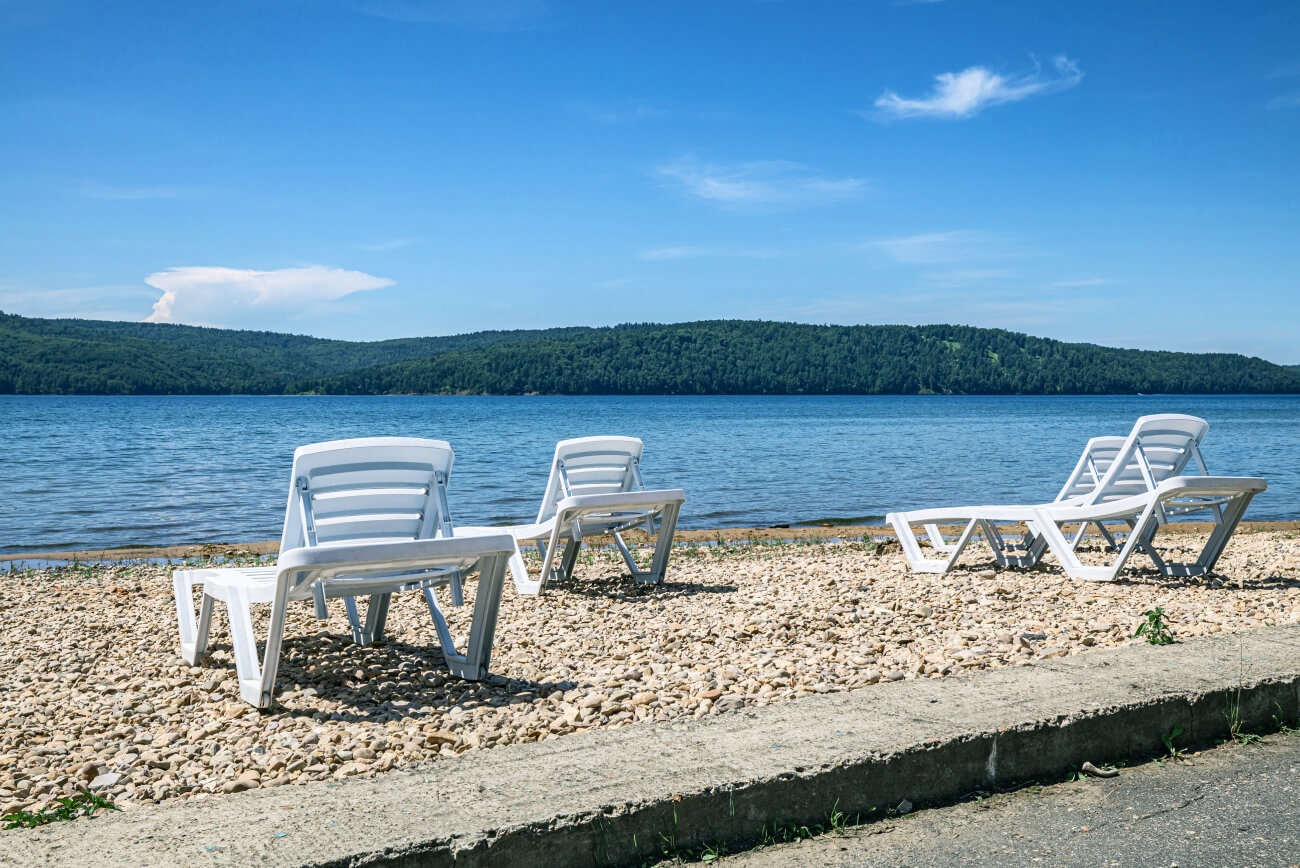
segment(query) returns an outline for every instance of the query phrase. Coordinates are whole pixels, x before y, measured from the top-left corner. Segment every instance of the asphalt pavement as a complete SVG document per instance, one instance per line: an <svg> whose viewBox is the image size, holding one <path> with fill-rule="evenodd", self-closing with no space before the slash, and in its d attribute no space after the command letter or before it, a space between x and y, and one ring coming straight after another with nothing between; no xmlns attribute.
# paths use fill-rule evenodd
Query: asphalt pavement
<svg viewBox="0 0 1300 868"><path fill-rule="evenodd" d="M1122 770L1114 779L1091 778L967 799L961 803L854 826L846 834L829 833L797 843L764 847L714 862L730 868L793 868L797 866L1113 866L1300 866L1300 735L1274 735L1252 744L1229 743L1180 760L1168 759Z"/></svg>

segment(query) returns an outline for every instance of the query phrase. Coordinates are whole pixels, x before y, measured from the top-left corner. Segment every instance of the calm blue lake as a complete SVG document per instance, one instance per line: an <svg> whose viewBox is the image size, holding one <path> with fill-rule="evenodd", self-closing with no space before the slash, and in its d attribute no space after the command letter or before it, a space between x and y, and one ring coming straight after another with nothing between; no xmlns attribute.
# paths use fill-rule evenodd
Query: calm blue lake
<svg viewBox="0 0 1300 868"><path fill-rule="evenodd" d="M530 521L535 516L556 439L602 433L637 435L647 443L643 471L647 486L685 487L689 498L680 520L683 528L747 527L853 519L878 522L888 510L972 502L1037 502L1053 498L1089 436L1127 433L1137 415L1186 411L1211 421L1203 452L1214 474L1265 476L1271 489L1255 499L1247 519L1300 518L1300 396L928 397L99 397L0 396L5 455L0 471L0 552L263 540L279 537L293 448L309 442L370 435L426 436L450 441L458 454L450 488L453 516L462 524Z"/></svg>

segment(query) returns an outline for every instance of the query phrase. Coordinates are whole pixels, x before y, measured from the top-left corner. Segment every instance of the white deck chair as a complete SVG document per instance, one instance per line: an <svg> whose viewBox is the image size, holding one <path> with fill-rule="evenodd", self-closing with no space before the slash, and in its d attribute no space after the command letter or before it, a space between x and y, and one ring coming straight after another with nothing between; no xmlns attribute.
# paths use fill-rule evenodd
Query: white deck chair
<svg viewBox="0 0 1300 868"><path fill-rule="evenodd" d="M561 441L557 444L544 497L535 524L507 528L518 543L535 541L543 559L539 578L531 578L518 551L509 566L519 594L538 595L550 580L570 577L584 536L611 533L636 582L651 584L663 582L680 508L687 497L682 489L645 490L639 469L644 443L634 437L596 436ZM620 532L642 525L651 536L656 536L656 519L658 523L656 546L650 569L640 570ZM554 567L553 562L561 541L566 542L559 568Z"/></svg>
<svg viewBox="0 0 1300 868"><path fill-rule="evenodd" d="M314 600L318 617L323 617L327 598L345 597L355 640L365 645L382 635L391 593L401 590L423 590L450 671L471 681L486 676L504 572L515 549L513 538L503 532L473 531L461 539L433 538L450 527L444 488L453 455L446 442L408 438L365 438L304 446L295 451L281 550L274 567L224 568L176 571L173 578L183 658L197 666L206 647L215 600L227 603L242 699L263 708L271 702L285 607L289 601ZM480 578L466 654L458 654L432 588L447 584L458 604L463 570L478 570ZM259 666L248 607L252 603L273 604L265 671ZM366 623L361 627L352 597L370 594ZM191 588L203 585L203 597L196 625Z"/></svg>
<svg viewBox="0 0 1300 868"><path fill-rule="evenodd" d="M448 442L418 438L380 437L333 441L303 446L296 450L280 550L341 542L389 539L416 539L454 535L446 491L455 455ZM381 635L388 600L372 597L366 624L361 623L354 597L346 596L344 602L354 641L365 646ZM204 583L210 570L177 571L173 582L187 582L191 587ZM360 483L337 469L348 462L376 473ZM453 606L463 605L463 590L459 574L451 574L448 583ZM324 596L318 588L315 597L317 619L329 618ZM260 577L269 582L273 574L271 568L261 568Z"/></svg>
<svg viewBox="0 0 1300 868"><path fill-rule="evenodd" d="M1173 413L1142 417L1110 457L1110 464L1094 484L1078 474L1089 458L1086 452L1056 502L1031 506L982 506L933 509L887 515L913 570L946 574L955 564L963 549L977 533L988 541L999 563L1005 566L1033 565L1049 549L1072 577L1111 582L1136 547L1144 551L1166 576L1200 575L1212 569L1253 496L1268 487L1261 477L1209 477L1198 447L1207 427L1203 419ZM1213 511L1216 525L1196 563L1165 563L1151 544L1156 530L1172 516L1199 511ZM1082 565L1075 554L1084 528L1091 524L1103 529L1107 522L1123 522L1130 531L1113 564L1103 567ZM1000 522L1024 522L1029 529L1025 556L1010 556L996 525ZM913 530L913 524L922 524L947 555L946 559L924 558ZM965 528L955 544L948 545L936 527L943 523L965 523ZM1081 524L1080 534L1072 541L1064 537L1062 526ZM1194 460L1201 475L1182 475L1189 462ZM1108 437L1100 445L1108 452L1115 444Z"/></svg>

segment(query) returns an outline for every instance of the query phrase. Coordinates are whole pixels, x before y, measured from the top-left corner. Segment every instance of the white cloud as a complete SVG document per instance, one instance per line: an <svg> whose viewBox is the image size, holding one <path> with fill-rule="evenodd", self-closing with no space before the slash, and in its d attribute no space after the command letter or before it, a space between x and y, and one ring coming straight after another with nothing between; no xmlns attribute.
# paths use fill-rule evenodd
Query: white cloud
<svg viewBox="0 0 1300 868"><path fill-rule="evenodd" d="M901 237L871 240L860 244L862 248L880 250L899 262L917 264L934 264L975 258L989 251L985 250L999 240L999 236L974 230L953 230L944 232L915 234Z"/></svg>
<svg viewBox="0 0 1300 868"><path fill-rule="evenodd" d="M394 281L360 272L316 265L263 271L220 267L179 267L149 275L144 282L163 292L145 321L212 325L229 323L253 316L294 316L315 310L322 302L331 302L356 292L378 289L393 285Z"/></svg>
<svg viewBox="0 0 1300 868"><path fill-rule="evenodd" d="M982 66L972 66L958 73L943 73L936 76L935 89L929 96L917 99L908 99L888 90L874 102L878 112L873 116L886 119L925 118L968 118L989 106L1019 101L1037 95L1061 91L1076 86L1084 76L1076 62L1059 55L1051 61L1056 74L1045 75L1037 63L1032 72L1011 76L1003 76Z"/></svg>
<svg viewBox="0 0 1300 868"><path fill-rule="evenodd" d="M786 161L758 161L729 166L702 164L690 159L683 159L658 168L659 175L680 185L689 195L727 207L738 208L794 207L818 205L857 198L867 192L867 184L862 178L836 178L797 163Z"/></svg>
<svg viewBox="0 0 1300 868"><path fill-rule="evenodd" d="M1276 97L1271 100L1266 104L1266 108L1273 110L1287 108L1300 108L1300 91L1295 93L1287 94Z"/></svg>

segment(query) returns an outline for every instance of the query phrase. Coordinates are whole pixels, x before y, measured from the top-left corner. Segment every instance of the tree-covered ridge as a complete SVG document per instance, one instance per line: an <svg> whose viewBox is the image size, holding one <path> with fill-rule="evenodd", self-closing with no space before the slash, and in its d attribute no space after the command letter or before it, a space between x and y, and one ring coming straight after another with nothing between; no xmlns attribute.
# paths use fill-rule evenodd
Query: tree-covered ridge
<svg viewBox="0 0 1300 868"><path fill-rule="evenodd" d="M1198 354L1117 349L1043 339L1002 330L959 326L816 326L777 322L709 321L668 325L632 325L596 330L563 340L540 339L451 352L361 370L302 384L302 388L331 393L358 394L410 393L579 394L1064 394L1300 392L1300 375L1266 361L1232 354Z"/></svg>
<svg viewBox="0 0 1300 868"><path fill-rule="evenodd" d="M350 342L271 332L230 330L182 325L87 320L30 318L0 313L0 393L59 394L282 394L296 382L404 359L426 357L440 352L537 337L567 337L591 330L581 327L526 331L487 331L461 335L368 342Z"/></svg>
<svg viewBox="0 0 1300 868"><path fill-rule="evenodd" d="M461 335L368 342L335 341L297 335L158 324L27 318L0 313L0 393L63 394L280 394L306 391L347 394L431 393L558 394L915 394L919 393L1050 394L1300 392L1300 371L1237 355L1135 351L1066 343L999 330L959 326L814 326L788 323L727 321L479 332Z"/></svg>

